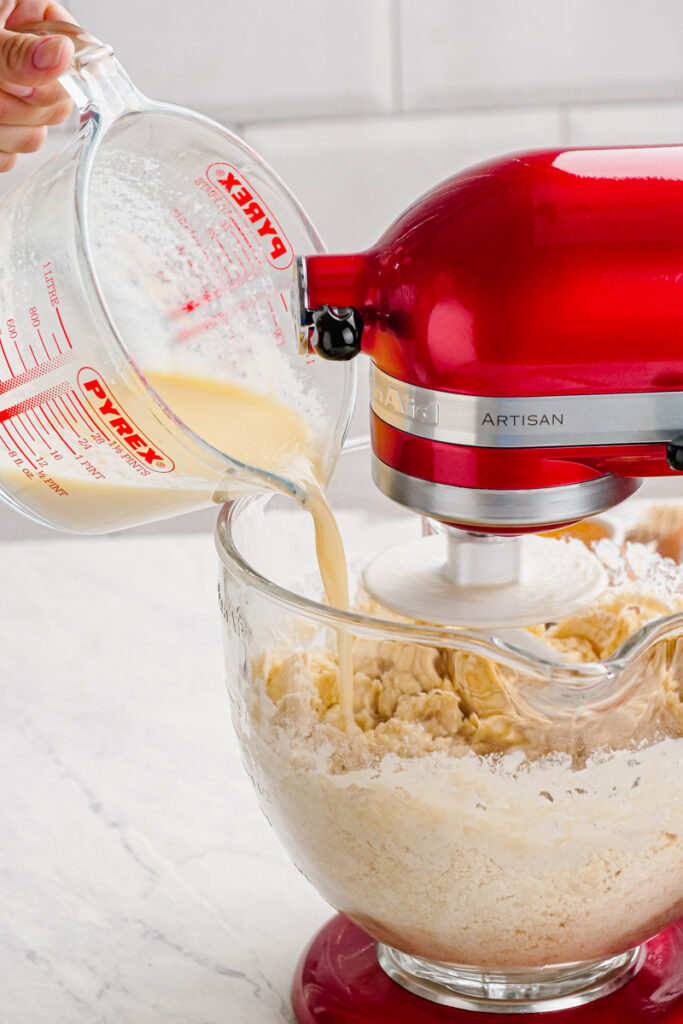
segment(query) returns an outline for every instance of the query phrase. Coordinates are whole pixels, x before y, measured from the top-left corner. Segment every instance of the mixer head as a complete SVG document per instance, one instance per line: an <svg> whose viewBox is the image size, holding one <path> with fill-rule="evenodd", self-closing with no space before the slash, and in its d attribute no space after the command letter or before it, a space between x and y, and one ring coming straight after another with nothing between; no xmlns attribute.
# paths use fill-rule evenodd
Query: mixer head
<svg viewBox="0 0 683 1024"><path fill-rule="evenodd" d="M373 248L361 254L312 256L299 261L298 286L302 350L345 360L362 350L371 358L371 427L374 481L387 496L420 514L448 525L440 535L383 556L367 572L368 587L382 603L418 618L487 626L552 618L597 595L601 575L573 546L528 536L608 510L636 491L642 476L667 476L683 471L683 279L683 147L540 152L502 159L448 180L405 211ZM499 542L467 534L517 538Z"/></svg>

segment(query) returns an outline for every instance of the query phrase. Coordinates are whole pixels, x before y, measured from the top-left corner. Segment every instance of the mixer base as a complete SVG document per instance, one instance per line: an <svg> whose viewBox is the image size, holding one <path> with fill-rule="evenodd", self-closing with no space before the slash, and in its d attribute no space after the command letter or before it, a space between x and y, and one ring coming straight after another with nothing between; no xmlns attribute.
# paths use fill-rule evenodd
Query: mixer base
<svg viewBox="0 0 683 1024"><path fill-rule="evenodd" d="M492 1024L512 1020L512 1016L455 1009L425 1000L403 989L388 977L378 963L376 942L342 915L338 915L319 932L305 952L296 970L292 991L293 1008L299 1024ZM587 1005L547 1014L548 1024L635 1024L641 1023L683 1024L683 925L682 921L646 944L646 961L636 977L618 991Z"/></svg>

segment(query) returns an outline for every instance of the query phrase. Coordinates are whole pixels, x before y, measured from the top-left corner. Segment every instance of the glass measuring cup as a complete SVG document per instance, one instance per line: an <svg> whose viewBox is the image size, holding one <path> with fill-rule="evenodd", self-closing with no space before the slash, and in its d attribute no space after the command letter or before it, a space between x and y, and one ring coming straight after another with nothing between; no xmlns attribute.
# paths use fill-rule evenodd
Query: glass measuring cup
<svg viewBox="0 0 683 1024"><path fill-rule="evenodd" d="M295 253L324 249L318 234L287 187L250 147L220 125L192 111L146 98L134 86L109 47L67 23L43 23L26 30L39 34L65 33L73 37L76 53L63 84L81 112L79 130L65 150L8 193L0 205L0 495L14 507L45 524L79 532L99 532L164 518L248 491L274 487L296 495L295 482L240 461L193 432L164 401L145 375L152 371L236 382L303 412L314 432L323 479L329 478L348 426L355 394L356 370L299 358L290 294Z"/></svg>

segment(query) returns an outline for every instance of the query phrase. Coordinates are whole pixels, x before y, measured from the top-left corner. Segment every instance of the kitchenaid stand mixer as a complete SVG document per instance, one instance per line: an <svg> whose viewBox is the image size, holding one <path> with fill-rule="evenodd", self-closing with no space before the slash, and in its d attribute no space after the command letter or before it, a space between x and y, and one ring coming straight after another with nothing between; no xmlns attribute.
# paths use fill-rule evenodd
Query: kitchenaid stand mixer
<svg viewBox="0 0 683 1024"><path fill-rule="evenodd" d="M643 476L671 476L683 470L683 366L679 352L683 333L683 147L540 152L499 160L446 181L406 211L371 250L361 254L302 257L298 260L297 285L301 351L345 361L363 350L371 359L372 476L383 494L431 521L430 535L380 553L364 572L364 586L381 605L413 620L480 629L500 636L508 629L566 616L600 594L606 579L585 552L533 536L609 509L636 491ZM381 981L372 944L349 922L332 923L314 942L296 977L294 999L299 1021L445 1021L470 1019L458 1006L503 1014L555 1010L557 1020L683 1019L683 957L680 926L657 938L641 955L641 978L592 1005L586 993L566 1002L546 1003L538 995L514 1006L512 977L478 977L480 1003L446 995L447 983L427 967L421 981L403 968L400 955L380 951L383 971L413 993L450 1007L420 1005Z"/></svg>
<svg viewBox="0 0 683 1024"><path fill-rule="evenodd" d="M420 514L447 524L447 557L440 553L446 576L460 587L520 582L524 560L529 573L541 561L547 574L553 549L523 542L522 535L568 524L613 507L636 491L642 477L672 475L683 469L683 371L680 360L683 296L678 276L683 254L683 147L543 152L500 160L446 181L405 212L370 251L357 255L302 257L297 263L302 352L312 347L327 359L348 359L361 350L371 357L372 474L384 494ZM367 574L370 591L397 611L440 622L490 625L539 621L518 591L513 607L496 609L490 602L504 599L491 589L487 613L472 613L468 591L448 612L446 591L433 596L434 565L413 573L399 594L389 568L399 553L391 553ZM581 568L565 587L581 601ZM430 540L405 558L430 561ZM554 582L547 580L548 600L557 601ZM554 618L552 603L544 617Z"/></svg>

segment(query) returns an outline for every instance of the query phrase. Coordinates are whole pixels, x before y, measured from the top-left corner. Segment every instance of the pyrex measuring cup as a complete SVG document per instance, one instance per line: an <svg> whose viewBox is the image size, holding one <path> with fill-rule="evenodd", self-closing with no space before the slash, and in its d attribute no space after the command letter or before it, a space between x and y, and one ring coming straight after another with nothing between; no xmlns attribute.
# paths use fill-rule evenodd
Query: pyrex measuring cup
<svg viewBox="0 0 683 1024"><path fill-rule="evenodd" d="M330 474L347 428L355 393L355 371L298 356L290 293L295 253L323 250L321 241L301 207L273 171L242 140L211 120L179 107L149 100L137 90L108 47L66 23L44 23L29 30L38 33L65 32L73 37L77 53L63 83L80 110L80 127L67 149L9 192L0 205L0 490L3 499L38 521L67 530L98 532L163 518L251 490L272 487L295 493L295 483L241 462L211 446L178 418L146 379L146 371L177 373L239 382L297 408L308 417L319 439L323 477Z"/></svg>

